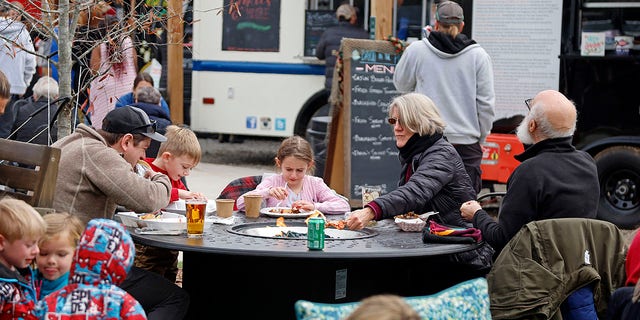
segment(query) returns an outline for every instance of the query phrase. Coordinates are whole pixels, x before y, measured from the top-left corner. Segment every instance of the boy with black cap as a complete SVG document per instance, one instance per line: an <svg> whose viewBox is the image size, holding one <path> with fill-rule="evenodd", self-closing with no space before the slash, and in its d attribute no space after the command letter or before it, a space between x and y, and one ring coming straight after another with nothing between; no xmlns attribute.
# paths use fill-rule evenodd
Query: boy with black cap
<svg viewBox="0 0 640 320"><path fill-rule="evenodd" d="M145 153L152 139L162 142L167 139L156 131L156 124L140 109L130 105L110 111L103 120L101 129L96 129L81 123L73 133L59 140L51 146L61 148L61 155L53 206L55 210L69 213L79 216L85 224L95 218L111 218L119 205L136 212L154 212L169 205L172 186L168 176L148 170L146 178L138 175L134 170L137 163L145 158ZM141 303L149 319L182 319L188 310L189 296L184 290L159 275L133 266L120 286Z"/></svg>
<svg viewBox="0 0 640 320"><path fill-rule="evenodd" d="M156 125L149 118L145 112L138 108L128 106L115 109L107 114L100 129L96 130L84 124L80 124L73 133L61 139L51 146L61 148L61 156L53 206L56 211L66 211L82 218L85 223L94 218L111 218L119 205L136 212L154 212L167 206L170 201L171 182L166 175L157 173L146 179L136 174L133 169L139 160L144 160L146 151L152 139L161 142L167 139L156 131Z"/></svg>
<svg viewBox="0 0 640 320"><path fill-rule="evenodd" d="M437 5L434 30L425 38L414 42L406 48L396 66L393 80L396 89L402 92L417 92L426 95L433 100L447 125L444 134L462 158L465 168L471 179L473 188L479 193L482 185L480 164L482 159L482 150L480 144L484 142L492 128L495 114L495 98L492 62L487 52L478 44L461 33L464 27L464 15L462 7L454 1L442 1Z"/></svg>

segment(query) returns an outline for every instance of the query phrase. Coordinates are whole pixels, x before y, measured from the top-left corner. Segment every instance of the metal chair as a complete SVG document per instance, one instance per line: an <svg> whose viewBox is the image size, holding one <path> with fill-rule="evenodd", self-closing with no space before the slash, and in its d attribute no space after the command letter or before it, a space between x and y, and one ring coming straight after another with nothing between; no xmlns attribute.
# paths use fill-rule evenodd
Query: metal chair
<svg viewBox="0 0 640 320"><path fill-rule="evenodd" d="M36 144L4 139L0 139L0 197L7 196L23 200L34 207L41 208L48 208L52 207L55 188L61 151L59 148ZM41 212L48 211L45 209L41 210Z"/></svg>

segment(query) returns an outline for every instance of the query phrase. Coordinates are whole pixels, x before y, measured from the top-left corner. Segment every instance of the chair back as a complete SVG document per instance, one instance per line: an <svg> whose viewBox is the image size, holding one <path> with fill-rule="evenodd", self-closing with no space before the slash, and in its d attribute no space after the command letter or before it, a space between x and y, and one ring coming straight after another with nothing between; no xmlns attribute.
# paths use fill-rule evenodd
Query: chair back
<svg viewBox="0 0 640 320"><path fill-rule="evenodd" d="M253 176L247 176L239 178L233 180L223 189L217 199L231 199L235 200L244 193L254 190L261 181L263 177L262 175L257 175ZM236 205L234 202L234 210L238 210Z"/></svg>
<svg viewBox="0 0 640 320"><path fill-rule="evenodd" d="M59 148L43 145L4 139L0 139L0 196L10 196L24 201L35 207L52 207L61 151Z"/></svg>

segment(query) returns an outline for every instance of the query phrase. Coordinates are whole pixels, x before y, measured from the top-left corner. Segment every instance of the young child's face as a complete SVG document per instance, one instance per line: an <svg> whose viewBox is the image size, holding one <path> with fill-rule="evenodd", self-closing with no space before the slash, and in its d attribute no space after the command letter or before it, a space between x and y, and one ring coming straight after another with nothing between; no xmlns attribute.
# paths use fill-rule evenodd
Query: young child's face
<svg viewBox="0 0 640 320"><path fill-rule="evenodd" d="M289 186L298 186L301 182L307 171L310 165L307 161L293 157L294 156L289 156L284 158L284 160L279 163L283 176L285 180Z"/></svg>
<svg viewBox="0 0 640 320"><path fill-rule="evenodd" d="M70 240L70 236L65 232L45 241L43 241L40 246L40 253L36 256L37 267L46 279L50 280L54 280L60 277L70 270L73 259L75 249L75 245Z"/></svg>
<svg viewBox="0 0 640 320"><path fill-rule="evenodd" d="M32 263L38 254L39 250L37 243L39 239L20 239L10 242L6 239L1 239L2 243L0 254L0 261L12 270L16 268L26 268Z"/></svg>
<svg viewBox="0 0 640 320"><path fill-rule="evenodd" d="M164 164L164 168L161 168L167 171L167 175L174 181L178 180L185 176L188 176L196 164L193 158L187 155L183 155L178 157L172 155L162 158L162 164Z"/></svg>

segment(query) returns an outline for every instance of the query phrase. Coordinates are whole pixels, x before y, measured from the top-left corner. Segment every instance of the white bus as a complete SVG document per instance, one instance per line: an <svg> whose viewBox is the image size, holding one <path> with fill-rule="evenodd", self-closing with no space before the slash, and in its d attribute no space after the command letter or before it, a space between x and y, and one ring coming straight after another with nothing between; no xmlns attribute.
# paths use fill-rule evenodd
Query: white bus
<svg viewBox="0 0 640 320"><path fill-rule="evenodd" d="M324 62L315 58L315 44L326 26L336 23L335 10L343 1L299 0L264 0L238 1L241 16L227 10L228 0L195 0L193 6L193 61L190 112L190 124L193 130L199 133L213 133L226 138L230 135L245 136L284 137L294 134L306 135L312 118L319 115L327 115L329 109L327 105L328 93L324 89ZM353 0L349 2L359 9L359 21L364 29L368 31L369 1ZM412 10L419 21L413 22L415 32L426 24L420 16L422 9ZM427 0L405 0L403 6L410 9L414 4L423 9ZM225 7L224 14L218 14L217 8Z"/></svg>

